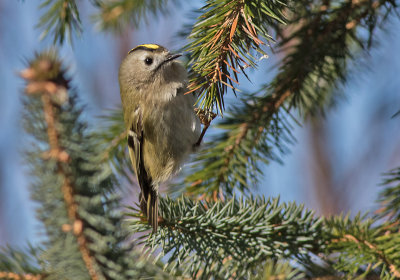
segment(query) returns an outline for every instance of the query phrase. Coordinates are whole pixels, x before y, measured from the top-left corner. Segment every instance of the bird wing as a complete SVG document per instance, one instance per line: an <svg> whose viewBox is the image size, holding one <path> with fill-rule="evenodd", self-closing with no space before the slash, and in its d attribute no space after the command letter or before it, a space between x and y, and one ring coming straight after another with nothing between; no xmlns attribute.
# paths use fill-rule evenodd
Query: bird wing
<svg viewBox="0 0 400 280"><path fill-rule="evenodd" d="M152 180L145 168L143 157L143 145L144 141L143 122L142 110L138 107L133 114L131 124L128 131L128 145L130 157L138 180L141 191L139 198L140 210L147 215L148 221L153 228L154 233L157 229L158 225L158 193L153 187Z"/></svg>

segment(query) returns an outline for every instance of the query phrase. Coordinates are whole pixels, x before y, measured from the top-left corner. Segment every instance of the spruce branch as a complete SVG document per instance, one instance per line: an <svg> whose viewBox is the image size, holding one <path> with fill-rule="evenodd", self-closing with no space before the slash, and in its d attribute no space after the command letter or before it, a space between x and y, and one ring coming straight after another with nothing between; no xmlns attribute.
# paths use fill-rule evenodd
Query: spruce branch
<svg viewBox="0 0 400 280"><path fill-rule="evenodd" d="M223 131L218 136L211 140L212 144L206 144L205 148L195 159L193 167L195 171L185 177L186 192L192 196L203 195L214 198L223 198L220 194L231 196L236 189L247 195L250 188L256 184L261 172L258 165L260 161L265 162L269 160L279 160L279 156L273 151L273 146L277 147L282 153L286 151L285 141L290 143L294 140L290 133L291 125L286 119L288 115L283 104L291 97L288 91L280 95L261 97L248 95L242 101L243 106L233 106L231 111L236 112L227 116L215 127Z"/></svg>
<svg viewBox="0 0 400 280"><path fill-rule="evenodd" d="M383 218L387 218L393 222L398 223L400 216L400 168L396 168L398 169L394 169L385 175L386 179L384 181L383 186L386 186L381 192L378 201L383 205L378 211L379 216Z"/></svg>
<svg viewBox="0 0 400 280"><path fill-rule="evenodd" d="M37 23L37 28L43 29L41 36L41 38L46 38L50 33L54 38L54 43L62 44L64 42L66 35L71 42L73 31L80 35L81 29L81 22L77 5L75 0L44 0L40 6L41 9L47 9L41 17L38 24Z"/></svg>
<svg viewBox="0 0 400 280"><path fill-rule="evenodd" d="M10 247L0 248L0 279L25 280L38 280L45 279L47 275L38 267L35 263L39 249L30 246L26 252L14 249Z"/></svg>
<svg viewBox="0 0 400 280"><path fill-rule="evenodd" d="M144 21L146 22L150 16L153 17L161 16L166 14L168 10L168 0L138 0L134 1L128 0L108 0L102 1L99 5L100 11L93 18L101 30L106 30L119 31L128 25L132 25L138 27L140 23Z"/></svg>
<svg viewBox="0 0 400 280"><path fill-rule="evenodd" d="M185 49L192 53L189 63L193 69L189 92L196 91L200 93L199 99L200 105L203 109L211 110L215 107L222 113L224 109L224 96L228 88L235 90L239 82L238 75L240 71L245 75L244 71L245 67L256 67L257 61L251 53L251 49L262 55L266 55L262 48L272 38L268 30L269 25L273 22L285 23L282 11L285 7L285 3L278 1L265 1L253 0L249 1L237 0L209 0L202 9L203 13L198 19L189 37L190 42Z"/></svg>
<svg viewBox="0 0 400 280"><path fill-rule="evenodd" d="M102 142L101 144L103 148L102 157L104 161L111 163L115 170L118 174L124 176L130 182L132 178L132 165L128 154L127 143L127 136L124 122L122 108L117 108L119 109L109 110L105 115L101 117L101 121L102 127L98 129L96 133L96 137Z"/></svg>
<svg viewBox="0 0 400 280"><path fill-rule="evenodd" d="M18 274L11 272L4 272L0 271L0 279L19 280L39 280L44 279L41 275L25 274Z"/></svg>
<svg viewBox="0 0 400 280"><path fill-rule="evenodd" d="M292 103L298 110L306 115L323 112L324 107L334 103L335 97L341 96L337 89L341 82L345 82L350 62L358 59L359 50L367 51L372 44L374 37L374 30L385 22L389 15L395 12L396 2L391 0L381 1L323 1L315 3L306 0L293 2L291 8L292 12L288 19L287 27L283 28L279 25L275 26L278 42L278 51L284 54L280 64L279 71L275 78L271 83L274 92L283 92L290 91L293 96ZM367 30L367 38L365 34L361 30Z"/></svg>
<svg viewBox="0 0 400 280"><path fill-rule="evenodd" d="M304 273L295 268L287 262L278 261L270 260L270 259L266 261L266 262L263 273L258 273L260 274L253 278L256 280L297 280L304 279L305 277Z"/></svg>
<svg viewBox="0 0 400 280"><path fill-rule="evenodd" d="M285 204L280 204L278 199L251 198L247 199L239 199L233 198L224 202L215 202L193 201L184 196L174 201L169 198L161 199L160 203L161 215L164 219L159 224L161 229L148 237L143 236L145 243L149 246L162 246L164 255L168 260L165 268L174 272L177 268L181 269L183 274L198 279L209 279L213 276L217 279L227 279L231 278L240 279L256 275L267 259L279 260L298 256L320 250L324 246L316 237L321 235L321 220L315 218L311 212L293 203ZM129 222L132 232L144 232L149 230L148 225L141 220L140 214L134 210L127 214L133 217Z"/></svg>
<svg viewBox="0 0 400 280"><path fill-rule="evenodd" d="M88 239L83 235L84 223L78 214L78 206L75 201L74 192L74 187L70 179L71 175L68 172L64 164L70 162L70 156L65 148L61 147L59 142L60 134L56 127L60 127L59 121L56 115L57 107L63 104L57 104L53 102L54 96L59 99L68 89L68 82L64 77L65 73L60 67L60 63L57 59L54 53L37 57L37 62L31 64L29 68L23 71L21 75L23 78L27 79L28 83L26 92L30 94L40 94L43 106L44 117L47 127L47 133L49 145L49 150L46 156L47 160L56 160L56 171L62 181L61 189L68 213L69 223L63 225L63 231L72 231L76 237L80 252L91 279L96 280L103 279L103 276L96 271L94 261L88 249ZM32 90L38 82L44 83L42 89L40 86L34 90ZM47 76L46 73L53 73L58 76ZM42 74L43 76L38 79Z"/></svg>
<svg viewBox="0 0 400 280"><path fill-rule="evenodd" d="M259 162L280 159L275 151L283 152L287 150L285 142L290 143L294 140L291 136L292 128L288 119L292 119L291 112L298 111L304 115L322 112L327 104L332 104L334 97L341 95L335 89L345 80L349 61L356 59L357 49L352 48L357 44L366 51L373 40L373 31L376 25L383 23L396 4L388 0L376 4L365 1L333 3L329 6L301 1L297 4L293 3L293 14L288 19L288 26L275 25L279 40L278 48L284 55L277 74L271 82L254 95L245 95L240 105L232 106L232 113L215 127L225 130L214 138L196 158L194 166L197 170L184 179L187 191L190 195L203 195L216 198L221 192L228 196L238 190L245 194L258 181L252 179L261 176L258 166ZM369 38L363 38L359 30L365 28L369 29Z"/></svg>
<svg viewBox="0 0 400 280"><path fill-rule="evenodd" d="M334 262L333 267L339 271L345 272L348 278L358 277L361 278L371 274L380 275L381 279L391 279L400 277L400 257L397 249L400 245L400 234L398 225L390 223L384 223L380 225L374 225L375 220L358 215L351 220L348 216L342 217L334 217L325 221L330 240L326 248L326 252Z"/></svg>

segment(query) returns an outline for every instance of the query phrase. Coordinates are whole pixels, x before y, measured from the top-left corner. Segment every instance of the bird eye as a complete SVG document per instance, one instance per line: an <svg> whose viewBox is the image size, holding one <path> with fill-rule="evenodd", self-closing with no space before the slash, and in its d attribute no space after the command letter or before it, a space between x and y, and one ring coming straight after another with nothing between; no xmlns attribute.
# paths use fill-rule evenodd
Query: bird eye
<svg viewBox="0 0 400 280"><path fill-rule="evenodd" d="M153 61L153 59L149 57L145 58L145 64L147 65L151 65Z"/></svg>

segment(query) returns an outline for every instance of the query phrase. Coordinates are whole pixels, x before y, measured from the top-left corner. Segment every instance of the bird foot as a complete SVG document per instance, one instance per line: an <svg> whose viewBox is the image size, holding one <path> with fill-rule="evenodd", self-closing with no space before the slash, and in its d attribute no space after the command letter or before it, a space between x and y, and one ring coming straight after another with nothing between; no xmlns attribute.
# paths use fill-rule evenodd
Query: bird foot
<svg viewBox="0 0 400 280"><path fill-rule="evenodd" d="M205 134L211 122L217 115L209 110L204 110L199 108L195 108L194 110L198 116L200 120L200 121L204 126L200 136L198 140L193 146L194 150L195 149L200 146L200 145Z"/></svg>
<svg viewBox="0 0 400 280"><path fill-rule="evenodd" d="M194 110L198 116L200 120L201 124L202 124L207 127L209 126L211 122L217 115L211 111L206 109L206 110L198 108L195 108Z"/></svg>

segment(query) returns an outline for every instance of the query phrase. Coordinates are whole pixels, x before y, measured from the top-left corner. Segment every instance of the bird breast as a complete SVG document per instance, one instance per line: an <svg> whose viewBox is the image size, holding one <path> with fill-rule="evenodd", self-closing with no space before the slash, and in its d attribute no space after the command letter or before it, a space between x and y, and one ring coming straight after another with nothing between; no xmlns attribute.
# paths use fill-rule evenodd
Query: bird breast
<svg viewBox="0 0 400 280"><path fill-rule="evenodd" d="M144 114L144 140L143 149L145 166L155 184L168 180L173 174L179 170L184 161L193 150L194 145L197 141L200 135L200 122L192 107L196 99L190 94L187 95L181 94L176 95L175 89L175 96L151 106Z"/></svg>

